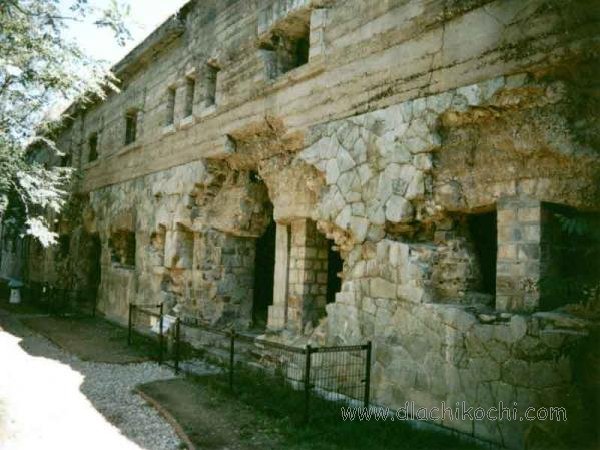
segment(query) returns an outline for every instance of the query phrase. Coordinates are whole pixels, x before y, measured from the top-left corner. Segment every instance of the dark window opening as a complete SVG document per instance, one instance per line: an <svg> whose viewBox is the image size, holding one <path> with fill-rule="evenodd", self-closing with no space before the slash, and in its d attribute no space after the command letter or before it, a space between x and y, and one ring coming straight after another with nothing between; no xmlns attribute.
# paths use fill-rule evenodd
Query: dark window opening
<svg viewBox="0 0 600 450"><path fill-rule="evenodd" d="M468 219L469 230L473 241L479 265L481 280L481 292L488 294L495 295L496 289L496 271L497 249L497 220L496 211L486 213L470 215Z"/></svg>
<svg viewBox="0 0 600 450"><path fill-rule="evenodd" d="M67 257L69 255L70 243L70 236L68 235L60 235L58 239L58 255L57 255L59 259L63 259Z"/></svg>
<svg viewBox="0 0 600 450"><path fill-rule="evenodd" d="M291 26L285 29L280 28L271 31L269 35L261 40L259 47L263 52L263 56L268 79L273 79L293 69L308 63L310 50L310 20L308 16L306 17L290 17L289 19Z"/></svg>
<svg viewBox="0 0 600 450"><path fill-rule="evenodd" d="M167 103L166 120L165 122L166 126L172 125L174 122L175 112L176 88L169 88L167 94Z"/></svg>
<svg viewBox="0 0 600 450"><path fill-rule="evenodd" d="M275 260L275 247L276 225L272 220L263 234L256 242L255 263L255 271L253 297L253 326L258 329L263 329L267 326L268 308L273 302L273 291Z"/></svg>
<svg viewBox="0 0 600 450"><path fill-rule="evenodd" d="M550 310L571 303L585 303L597 301L600 297L600 236L596 230L600 229L600 215L580 212L574 209L560 205L543 203L542 208L540 306L544 310Z"/></svg>
<svg viewBox="0 0 600 450"><path fill-rule="evenodd" d="M131 231L125 231L121 230L112 234L109 240L109 244L111 251L111 261L116 265L127 267L135 267L136 243L135 233Z"/></svg>
<svg viewBox="0 0 600 450"><path fill-rule="evenodd" d="M295 44L295 68L308 63L309 57L309 53L310 45L308 37L304 37L298 39Z"/></svg>
<svg viewBox="0 0 600 450"><path fill-rule="evenodd" d="M88 154L88 162L90 162L95 161L98 157L98 134L96 133L92 133L94 134L91 134L88 140L89 153Z"/></svg>
<svg viewBox="0 0 600 450"><path fill-rule="evenodd" d="M101 256L102 248L100 239L98 234L83 233L77 241L77 268L79 276L75 279L72 287L77 290L75 299L84 309L96 310L97 291L100 284L101 274Z"/></svg>
<svg viewBox="0 0 600 450"><path fill-rule="evenodd" d="M341 291L342 278L340 278L340 274L343 270L343 260L339 252L335 248L334 241L328 240L328 260L327 269L327 291L326 298L327 304L335 302L335 295Z"/></svg>
<svg viewBox="0 0 600 450"><path fill-rule="evenodd" d="M186 79L186 89L185 112L185 117L191 116L193 113L193 109L195 93L195 85L196 83L194 78L190 77Z"/></svg>
<svg viewBox="0 0 600 450"><path fill-rule="evenodd" d="M250 182L253 183L262 183L263 181L259 174L255 171L250 171L249 176Z"/></svg>
<svg viewBox="0 0 600 450"><path fill-rule="evenodd" d="M213 65L207 64L206 68L205 83L206 92L205 93L205 106L211 106L216 104L216 98L217 80L219 69Z"/></svg>
<svg viewBox="0 0 600 450"><path fill-rule="evenodd" d="M65 153L61 158L61 167L70 167L72 162L71 155L70 153Z"/></svg>
<svg viewBox="0 0 600 450"><path fill-rule="evenodd" d="M126 145L135 142L137 135L137 131L138 111L130 111L126 116L126 124L125 143Z"/></svg>

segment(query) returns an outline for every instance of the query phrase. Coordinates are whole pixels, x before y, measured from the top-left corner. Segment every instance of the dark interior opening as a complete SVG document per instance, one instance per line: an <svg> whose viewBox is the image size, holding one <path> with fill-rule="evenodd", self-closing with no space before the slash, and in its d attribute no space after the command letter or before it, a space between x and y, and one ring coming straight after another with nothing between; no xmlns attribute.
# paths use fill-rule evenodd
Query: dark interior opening
<svg viewBox="0 0 600 450"><path fill-rule="evenodd" d="M61 259L68 257L70 248L70 235L62 234L63 235L59 235L58 242L58 258Z"/></svg>
<svg viewBox="0 0 600 450"><path fill-rule="evenodd" d="M296 47L295 52L296 59L294 67L298 67L302 65L307 64L309 60L309 53L310 45L308 37L304 37L297 40L295 44Z"/></svg>
<svg viewBox="0 0 600 450"><path fill-rule="evenodd" d="M109 244L111 251L111 260L115 265L119 265L123 267L127 267L131 268L135 267L136 242L135 233L127 230L120 230L110 235Z"/></svg>
<svg viewBox="0 0 600 450"><path fill-rule="evenodd" d="M326 298L327 304L335 302L335 294L341 291L342 280L338 275L343 269L343 261L339 252L334 247L334 242L330 240L327 241L328 247L328 252L327 293Z"/></svg>
<svg viewBox="0 0 600 450"><path fill-rule="evenodd" d="M254 171L250 171L249 174L249 178L251 183L259 183L263 182L262 179L258 173L259 172Z"/></svg>
<svg viewBox="0 0 600 450"><path fill-rule="evenodd" d="M174 124L175 112L176 88L170 87L167 92L167 113L165 125L168 126Z"/></svg>
<svg viewBox="0 0 600 450"><path fill-rule="evenodd" d="M549 310L571 303L586 302L600 298L599 282L600 278L600 235L597 231L600 227L600 214L584 213L562 205L543 203L542 214L541 257L542 261L540 287L540 307L544 310Z"/></svg>
<svg viewBox="0 0 600 450"><path fill-rule="evenodd" d="M126 145L132 143L136 140L137 136L137 121L138 113L135 109L126 114L126 124L125 143Z"/></svg>
<svg viewBox="0 0 600 450"><path fill-rule="evenodd" d="M470 233L475 247L482 279L481 288L482 292L493 295L496 293L496 271L497 249L497 222L496 211L486 213L470 215L468 220Z"/></svg>
<svg viewBox="0 0 600 450"><path fill-rule="evenodd" d="M61 157L61 167L70 167L72 162L71 159L71 154L69 153L65 154Z"/></svg>
<svg viewBox="0 0 600 450"><path fill-rule="evenodd" d="M98 157L98 135L97 133L93 133L89 138L89 143L88 141L89 147L88 162L92 162L96 160Z"/></svg>
<svg viewBox="0 0 600 450"><path fill-rule="evenodd" d="M253 299L253 327L263 329L266 327L268 315L268 308L273 302L273 288L275 261L275 245L276 225L274 221L271 221L263 235L256 240Z"/></svg>
<svg viewBox="0 0 600 450"><path fill-rule="evenodd" d="M91 263L88 282L90 301L96 304L97 297L97 293L101 278L101 242L98 234L94 234L91 236L90 251L90 259Z"/></svg>
<svg viewBox="0 0 600 450"><path fill-rule="evenodd" d="M310 43L310 16L297 15L299 16L288 16L288 26L279 28L272 30L269 36L261 41L258 46L262 50L268 78L273 79L293 69L309 63Z"/></svg>
<svg viewBox="0 0 600 450"><path fill-rule="evenodd" d="M205 106L211 106L216 104L216 97L217 81L218 73L220 69L215 66L207 64L206 68L205 79Z"/></svg>
<svg viewBox="0 0 600 450"><path fill-rule="evenodd" d="M185 117L189 117L193 114L193 110L195 94L196 83L195 78L188 77L186 80L186 92L185 113Z"/></svg>

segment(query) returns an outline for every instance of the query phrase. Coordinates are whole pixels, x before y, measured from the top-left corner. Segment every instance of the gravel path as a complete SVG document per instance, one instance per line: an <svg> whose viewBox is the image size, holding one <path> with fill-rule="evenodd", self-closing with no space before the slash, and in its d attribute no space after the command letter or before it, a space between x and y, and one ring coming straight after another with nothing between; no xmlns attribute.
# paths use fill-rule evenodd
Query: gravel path
<svg viewBox="0 0 600 450"><path fill-rule="evenodd" d="M34 333L9 317L0 315L0 353L2 360L0 367L0 448L4 450L55 449L182 449L179 439L168 423L138 395L131 391L135 386L142 383L175 377L171 370L150 362L123 365L89 362L83 361L59 348L43 337Z"/></svg>

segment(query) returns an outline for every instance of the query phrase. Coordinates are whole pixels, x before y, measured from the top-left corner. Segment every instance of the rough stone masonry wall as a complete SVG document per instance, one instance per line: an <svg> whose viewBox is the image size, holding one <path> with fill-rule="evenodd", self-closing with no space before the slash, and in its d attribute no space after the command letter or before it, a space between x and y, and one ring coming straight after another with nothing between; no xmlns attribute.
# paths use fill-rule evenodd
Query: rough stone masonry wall
<svg viewBox="0 0 600 450"><path fill-rule="evenodd" d="M262 186L249 184L247 172L228 181L223 180L218 169L212 169L202 163L196 163L151 175L138 180L93 192L89 203L87 221L82 226L90 232L97 233L103 245L99 309L113 319L121 321L126 319L128 303L147 303L166 302L166 312L172 311L188 318L208 322L214 325L237 323L242 328L250 326L251 318L255 240L266 228L269 212L265 203L266 195ZM135 234L135 264L126 266L111 260L110 239L124 230Z"/></svg>
<svg viewBox="0 0 600 450"><path fill-rule="evenodd" d="M438 424L512 448L555 446L572 438L583 436L590 424L589 413L595 406L593 400L585 397L583 388L578 382L579 365L567 349L585 342L587 322L556 313L537 313L530 316L507 313L476 314L473 307L431 303L427 295L426 271L432 251L425 246L405 244L384 239L375 245L363 245L359 254L352 255L346 262L354 269L346 275L342 291L327 309L326 342L334 345L373 340L375 362L372 369L373 403L395 407L404 406L406 402L414 402L416 408L440 407L443 401L450 408L461 402L485 408L498 407L500 402L523 413L528 406L564 406L568 412L568 423L470 420L439 420Z"/></svg>
<svg viewBox="0 0 600 450"><path fill-rule="evenodd" d="M517 314L538 308L541 206L539 198L563 202L563 182L588 170L562 164L558 154L551 169L546 165L543 179L533 172L521 184L512 174L494 183L471 186L473 174L494 164L494 157L472 163L445 179L444 166L447 162L444 122L491 107L501 108L502 103L525 87L526 77L498 78L314 128L312 144L296 157L314 166L322 173L326 183L314 215L321 229L345 250L344 282L335 303L327 306L327 318L313 336L332 344L363 342L371 338L374 343L374 402L395 407L411 400L423 408L464 402L485 408L516 403L521 414L527 406L565 405L575 426L547 422L445 421L441 424L515 449L567 441L588 424L585 408L598 408L584 397L585 388L577 382L578 358L570 349L586 342L586 323L555 313ZM498 209L498 245L496 310L509 312L490 312L489 298L476 292L478 275L473 262L476 258L471 245L453 246L452 214L476 212L483 207ZM452 300L444 299L456 305L440 305L440 278L457 270L463 275ZM582 190L575 201L597 205L597 197ZM590 155L573 144L571 151L585 162ZM532 160L537 149L531 148Z"/></svg>

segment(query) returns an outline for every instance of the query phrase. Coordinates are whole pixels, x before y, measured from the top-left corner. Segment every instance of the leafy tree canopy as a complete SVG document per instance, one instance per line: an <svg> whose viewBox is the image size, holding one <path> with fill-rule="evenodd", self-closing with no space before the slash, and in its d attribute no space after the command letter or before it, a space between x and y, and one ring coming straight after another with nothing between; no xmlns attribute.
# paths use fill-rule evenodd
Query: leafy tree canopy
<svg viewBox="0 0 600 450"><path fill-rule="evenodd" d="M116 89L114 78L107 69L107 64L85 54L77 43L66 38L68 27L74 22L90 21L96 26L111 29L121 46L132 37L124 24L129 12L129 7L114 0L104 9L95 8L86 0L0 0L0 220L12 233L33 235L45 246L56 242L57 235L50 230L47 221L48 213L59 212L65 201L67 185L72 175L72 169L65 167L47 167L35 159L32 150L40 146L61 157L62 155L52 140L52 125L47 114L51 106L59 102L69 101L88 102L95 98L104 98L108 89Z"/></svg>

